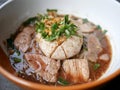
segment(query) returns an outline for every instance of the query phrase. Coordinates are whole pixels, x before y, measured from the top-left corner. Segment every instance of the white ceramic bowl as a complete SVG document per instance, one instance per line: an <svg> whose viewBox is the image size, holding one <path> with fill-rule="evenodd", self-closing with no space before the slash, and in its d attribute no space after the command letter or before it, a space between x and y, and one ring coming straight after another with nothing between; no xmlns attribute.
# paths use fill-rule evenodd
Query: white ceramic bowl
<svg viewBox="0 0 120 90"><path fill-rule="evenodd" d="M43 13L47 10L45 9L58 9L58 12L64 14L69 13L67 14L72 14L78 16L78 17L87 18L94 23L102 26L103 28L108 30L108 32L107 34L111 43L112 47L112 60L110 65L108 69L104 75L98 80L92 83L90 84L92 85L86 84L86 86L82 85L76 85L75 88L72 87L73 89L93 87L93 86L98 85L113 78L119 74L120 74L120 30L120 5L117 1L113 0L8 0L5 4L0 7L0 45L7 55L5 47L2 42L7 38L9 37L12 32L13 34L23 21L32 16L34 16L38 13ZM17 80L17 77L14 76L6 70L6 68L1 65L0 66L0 73L4 75L6 77L14 82L18 82L16 83L18 84L24 83L20 81L14 81L13 79ZM28 87L29 85L24 84L25 87ZM50 87L48 86L44 86L43 89L45 89L45 87L47 87L52 88ZM29 82L28 81L20 79L25 82ZM55 88L53 86L52 89L57 89ZM8 74L12 77L10 77L6 74Z"/></svg>

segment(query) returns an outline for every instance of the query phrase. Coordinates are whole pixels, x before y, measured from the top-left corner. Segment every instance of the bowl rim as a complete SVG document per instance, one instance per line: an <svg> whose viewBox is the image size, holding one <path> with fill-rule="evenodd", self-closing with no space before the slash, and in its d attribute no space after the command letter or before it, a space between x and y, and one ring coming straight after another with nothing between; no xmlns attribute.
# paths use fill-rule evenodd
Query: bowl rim
<svg viewBox="0 0 120 90"><path fill-rule="evenodd" d="M111 80L119 75L120 75L120 69L119 69L107 77L103 78L103 79L90 82L91 83L80 84L68 86L56 86L58 87L54 86L50 86L37 83L36 83L26 80L23 79L13 75L7 71L1 66L0 67L0 73L9 80L13 82L15 84L24 88L37 89L44 89L57 90L55 89L59 90L63 89L66 90L70 89L68 90L72 89L70 90L77 89L84 89L93 88L100 85L105 83Z"/></svg>
<svg viewBox="0 0 120 90"><path fill-rule="evenodd" d="M86 89L93 88L97 86L101 85L111 80L119 75L120 75L120 68L116 71L110 75L102 79L96 80L89 83L81 84L74 85L68 86L56 86L58 87L54 86L50 86L37 83L32 82L18 77L14 75L6 70L0 65L0 74L2 75L9 80L18 86L20 86L24 88L35 89L44 89L57 90L55 89L59 90L63 89L64 90L68 90L73 89L71 90L76 89ZM120 4L117 0L113 0L115 3L120 5ZM1 7L0 8L1 10L5 5ZM2 49L1 48L0 46L0 53ZM8 1L13 1L11 0L10 0ZM8 4L7 2L6 4Z"/></svg>
<svg viewBox="0 0 120 90"><path fill-rule="evenodd" d="M55 89L59 90L64 89L64 90L68 90L72 89L70 90L77 89L84 89L95 88L95 87L103 84L111 80L119 75L120 75L120 68L113 73L109 75L109 76L102 79L96 80L89 83L79 84L68 86L51 86L37 83L23 79L14 75L8 71L6 70L0 65L0 74L1 74L9 80L15 84L24 88L29 89L27 88L32 89L44 89L57 90ZM7 57L2 48L0 46L0 52L3 57L5 57L3 56Z"/></svg>

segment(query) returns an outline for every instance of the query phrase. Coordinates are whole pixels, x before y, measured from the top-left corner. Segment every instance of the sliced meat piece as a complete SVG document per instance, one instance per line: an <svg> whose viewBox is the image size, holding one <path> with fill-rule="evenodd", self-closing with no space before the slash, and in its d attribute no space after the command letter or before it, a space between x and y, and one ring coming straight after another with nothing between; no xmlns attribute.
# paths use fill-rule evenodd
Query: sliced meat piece
<svg viewBox="0 0 120 90"><path fill-rule="evenodd" d="M71 22L74 23L77 27L81 27L80 26L83 22L81 18L74 19L76 18L71 17Z"/></svg>
<svg viewBox="0 0 120 90"><path fill-rule="evenodd" d="M61 60L66 59L66 56L64 51L62 47L60 46L58 46L58 47L54 52L51 57L52 58Z"/></svg>
<svg viewBox="0 0 120 90"><path fill-rule="evenodd" d="M32 40L30 46L28 50L28 52L38 54L44 55L43 54L39 46L39 44L36 40L35 38L33 39Z"/></svg>
<svg viewBox="0 0 120 90"><path fill-rule="evenodd" d="M83 43L83 39L81 36L81 38L76 36L72 36L65 41L64 42L61 46L64 50L66 57L69 58L79 53Z"/></svg>
<svg viewBox="0 0 120 90"><path fill-rule="evenodd" d="M89 33L94 31L96 27L93 23L88 22L80 25L79 26L79 27L81 31L81 32L85 33Z"/></svg>
<svg viewBox="0 0 120 90"><path fill-rule="evenodd" d="M99 40L102 40L105 35L106 34L103 34L102 30L96 30L95 29L94 34Z"/></svg>
<svg viewBox="0 0 120 90"><path fill-rule="evenodd" d="M87 59L93 62L96 62L98 58L98 54L102 51L102 47L98 38L93 34L91 34L88 38L87 46L88 48Z"/></svg>
<svg viewBox="0 0 120 90"><path fill-rule="evenodd" d="M37 39L39 43L39 45L41 49L42 52L48 57L50 57L54 59L58 59L62 60L73 56L79 53L82 45L83 43L83 37L73 36L72 36L64 41L60 44L58 44L60 43L56 40L52 42L47 41L44 39L40 37L42 36L38 35L37 34Z"/></svg>
<svg viewBox="0 0 120 90"><path fill-rule="evenodd" d="M104 61L106 61L110 60L109 54L103 54L98 58Z"/></svg>
<svg viewBox="0 0 120 90"><path fill-rule="evenodd" d="M50 42L45 40L46 39L41 38L39 42L39 45L42 51L47 57L51 57L52 53L54 52L58 45L57 41Z"/></svg>
<svg viewBox="0 0 120 90"><path fill-rule="evenodd" d="M60 61L59 60L57 61L55 60L42 55L36 54L27 54L29 53L25 54L25 58L30 65L31 66L35 69L36 73L38 73L42 78L48 82L56 82L57 78L57 74L60 67Z"/></svg>
<svg viewBox="0 0 120 90"><path fill-rule="evenodd" d="M30 26L26 27L25 27L22 32L27 33L29 35L33 34L35 32L34 27Z"/></svg>
<svg viewBox="0 0 120 90"><path fill-rule="evenodd" d="M70 60L66 60L64 61L62 66L64 70L67 75L65 76L69 75L67 76L71 77L70 80L71 81L75 83L87 82L89 78L89 72L88 61L85 59L68 59Z"/></svg>
<svg viewBox="0 0 120 90"><path fill-rule="evenodd" d="M28 49L32 39L32 35L34 32L35 31L33 27L25 27L22 32L18 34L14 41L14 45L20 50L23 52L26 52L27 48Z"/></svg>

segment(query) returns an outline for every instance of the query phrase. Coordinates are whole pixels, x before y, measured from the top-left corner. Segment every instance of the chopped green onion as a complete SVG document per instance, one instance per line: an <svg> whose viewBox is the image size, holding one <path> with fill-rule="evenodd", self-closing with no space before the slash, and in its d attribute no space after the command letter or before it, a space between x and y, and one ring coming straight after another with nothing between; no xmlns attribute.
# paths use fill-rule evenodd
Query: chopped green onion
<svg viewBox="0 0 120 90"><path fill-rule="evenodd" d="M69 32L67 28L65 31L65 34L68 39L70 36L70 30Z"/></svg>
<svg viewBox="0 0 120 90"><path fill-rule="evenodd" d="M64 17L64 22L65 24L69 24L70 20L69 22L69 17L70 16L66 15Z"/></svg>
<svg viewBox="0 0 120 90"><path fill-rule="evenodd" d="M36 25L35 29L36 27L36 32L39 33L41 33L42 38L47 40L48 41L52 41L58 39L59 37L64 35L68 38L72 35L76 35L77 27L77 26L70 22L72 21L69 20L69 16L67 15L65 15L63 20L62 20L59 22L52 23L50 27L52 27L50 29L45 26L47 26L45 22L44 23L44 19L42 20L36 21ZM50 32L50 34L44 30L47 30L47 28ZM49 21L49 18L48 19Z"/></svg>
<svg viewBox="0 0 120 90"><path fill-rule="evenodd" d="M58 29L58 25L59 24L55 23L51 26L52 32L52 33L56 33L54 32Z"/></svg>
<svg viewBox="0 0 120 90"><path fill-rule="evenodd" d="M26 26L32 23L36 23L34 22L39 18L35 17L31 17L33 18L30 18L23 23L24 26Z"/></svg>
<svg viewBox="0 0 120 90"><path fill-rule="evenodd" d="M47 12L57 12L57 9L47 9Z"/></svg>
<svg viewBox="0 0 120 90"><path fill-rule="evenodd" d="M99 30L102 30L102 27L99 25L98 24L96 28Z"/></svg>
<svg viewBox="0 0 120 90"><path fill-rule="evenodd" d="M41 32L45 29L45 24L41 22L37 22L36 25L36 32L40 33Z"/></svg>
<svg viewBox="0 0 120 90"><path fill-rule="evenodd" d="M107 32L107 30L103 30L103 34L106 34Z"/></svg>
<svg viewBox="0 0 120 90"><path fill-rule="evenodd" d="M85 19L81 19L83 20L83 24L88 23L88 19L86 17Z"/></svg>
<svg viewBox="0 0 120 90"><path fill-rule="evenodd" d="M59 77L57 82L61 85L65 86L71 84L69 82L65 80L61 77Z"/></svg>
<svg viewBox="0 0 120 90"><path fill-rule="evenodd" d="M99 65L101 64L98 63L94 64L94 68L93 66L94 70L96 70L101 66Z"/></svg>
<svg viewBox="0 0 120 90"><path fill-rule="evenodd" d="M16 49L15 48L15 52L16 52L19 57L20 55L20 51Z"/></svg>
<svg viewBox="0 0 120 90"><path fill-rule="evenodd" d="M14 62L17 63L21 62L21 59L14 57Z"/></svg>
<svg viewBox="0 0 120 90"><path fill-rule="evenodd" d="M40 20L39 21L46 19L44 18L48 18L48 16L46 15L42 16L44 15L38 13L37 16L38 20L36 21Z"/></svg>
<svg viewBox="0 0 120 90"><path fill-rule="evenodd" d="M10 48L14 49L15 48L14 45L13 41L14 42L12 35L11 36L11 37L6 40L7 42L7 47Z"/></svg>

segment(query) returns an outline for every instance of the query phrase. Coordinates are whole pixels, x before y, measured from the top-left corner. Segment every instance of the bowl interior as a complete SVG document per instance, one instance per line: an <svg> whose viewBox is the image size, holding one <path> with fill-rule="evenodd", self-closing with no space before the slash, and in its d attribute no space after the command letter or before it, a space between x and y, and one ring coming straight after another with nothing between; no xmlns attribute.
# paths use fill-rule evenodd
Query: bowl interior
<svg viewBox="0 0 120 90"><path fill-rule="evenodd" d="M110 65L107 71L106 72L100 79L106 78L108 76L112 74L116 71L120 69L120 55L119 57L120 49L120 34L119 30L120 22L119 24L120 18L120 5L114 0L90 0L92 1L86 0L46 0L16 0L11 2L0 10L0 45L2 49L5 53L7 55L6 49L3 43L3 41L9 37L10 35L10 34L14 33L23 21L32 16L34 16L38 13L45 13L46 9L58 9L58 13L67 14L72 14L78 16L78 17L87 18L94 23L98 25L101 25L103 28L108 30L108 32L107 34L112 46L112 60ZM4 55L3 54L2 56L3 52L1 52L2 58L0 58L0 66L4 67L3 68L11 73L13 73L12 67L11 67L7 57ZM6 62L3 62L3 58L4 60Z"/></svg>

